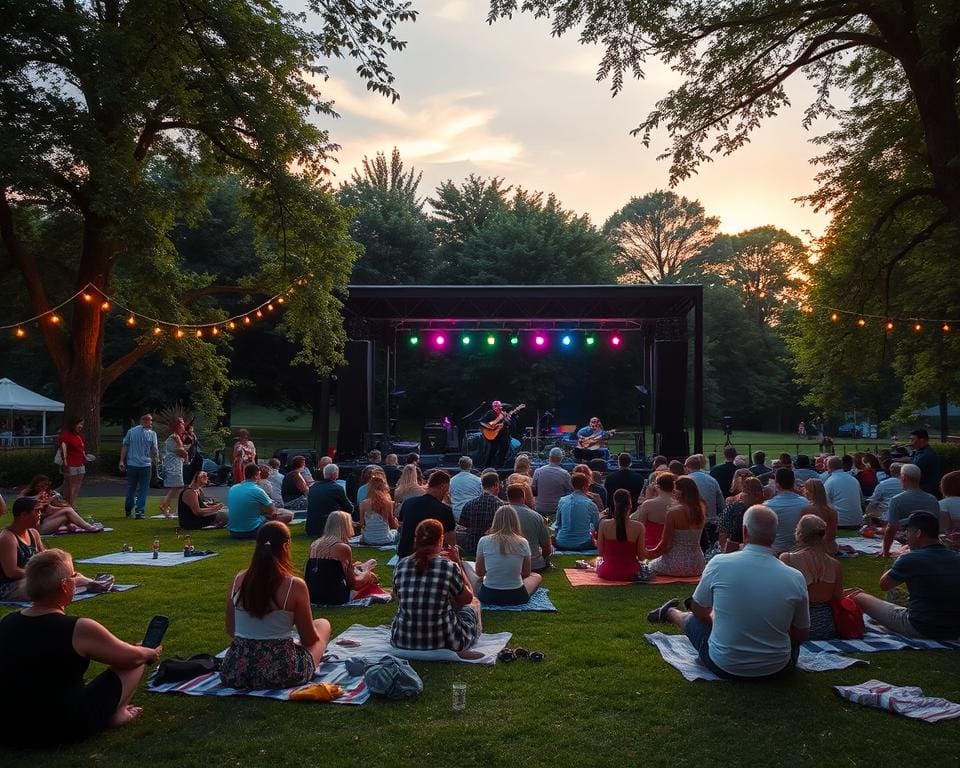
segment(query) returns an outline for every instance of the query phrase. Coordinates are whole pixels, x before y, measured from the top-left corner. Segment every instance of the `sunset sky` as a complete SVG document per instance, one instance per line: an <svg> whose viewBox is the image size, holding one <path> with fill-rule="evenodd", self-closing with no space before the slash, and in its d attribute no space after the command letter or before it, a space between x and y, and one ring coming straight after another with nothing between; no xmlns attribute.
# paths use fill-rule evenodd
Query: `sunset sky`
<svg viewBox="0 0 960 768"><path fill-rule="evenodd" d="M400 36L410 42L406 50L389 58L402 99L394 105L382 96L370 94L347 63L336 63L323 87L324 97L335 99L341 120L323 122L341 148L335 181L345 180L364 157L398 146L406 163L423 171L422 195L426 198L443 179L461 180L469 174L504 177L508 183L556 194L566 208L589 215L598 226L633 196L668 186L668 162L655 159L668 144L664 133L648 149L628 133L677 79L667 68L652 62L645 80L628 82L624 92L612 99L607 84L594 81L600 49L581 46L574 37L550 38L548 22L524 16L490 26L485 23L486 3L475 0L417 0L420 20L401 29ZM796 80L790 91L795 107L764 125L745 149L702 167L699 174L676 188L677 193L701 200L708 213L721 218L721 231L731 233L759 225L775 224L805 238L804 229L820 235L828 219L792 199L812 191L815 169L807 163L816 152L799 120L812 92L803 80Z"/></svg>

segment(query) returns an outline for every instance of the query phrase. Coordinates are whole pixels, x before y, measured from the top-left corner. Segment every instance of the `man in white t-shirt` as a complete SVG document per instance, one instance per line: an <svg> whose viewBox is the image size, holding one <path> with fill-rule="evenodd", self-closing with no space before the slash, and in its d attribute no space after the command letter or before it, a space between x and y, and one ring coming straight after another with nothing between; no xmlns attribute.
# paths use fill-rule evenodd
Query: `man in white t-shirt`
<svg viewBox="0 0 960 768"><path fill-rule="evenodd" d="M452 511L455 520L459 521L463 507L467 502L482 495L482 484L480 478L472 473L473 461L469 456L462 456L459 461L460 471L451 478L449 492Z"/></svg>
<svg viewBox="0 0 960 768"><path fill-rule="evenodd" d="M775 471L775 495L765 504L777 514L778 522L777 535L772 547L775 553L780 554L793 548L796 544L795 533L796 527L805 509L809 507L809 501L794 491L795 485L795 476L792 468L782 467Z"/></svg>
<svg viewBox="0 0 960 768"><path fill-rule="evenodd" d="M778 560L771 547L776 537L778 523L776 514L766 506L754 505L745 512L743 523L744 548L738 552L714 556L707 565L691 600L689 612L678 609L679 601L674 598L647 615L650 622L672 624L683 630L699 654L700 660L719 677L727 679L755 679L780 677L792 673L795 667L800 645L809 635L809 604L807 586L801 573Z"/></svg>

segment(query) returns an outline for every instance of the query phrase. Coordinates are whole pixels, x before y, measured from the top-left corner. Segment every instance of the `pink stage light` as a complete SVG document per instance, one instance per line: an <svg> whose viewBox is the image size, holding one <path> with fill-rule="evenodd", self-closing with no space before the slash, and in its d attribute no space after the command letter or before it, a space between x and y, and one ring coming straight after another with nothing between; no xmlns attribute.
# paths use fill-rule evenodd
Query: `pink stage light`
<svg viewBox="0 0 960 768"><path fill-rule="evenodd" d="M616 347L620 346L622 341L620 336L616 334L612 336L611 340L611 344Z"/></svg>
<svg viewBox="0 0 960 768"><path fill-rule="evenodd" d="M537 347L542 347L545 345L546 341L545 337L541 334L537 334L535 337L534 342Z"/></svg>
<svg viewBox="0 0 960 768"><path fill-rule="evenodd" d="M441 347L445 346L446 342L446 336L443 334L436 334L434 338L434 343L436 347Z"/></svg>

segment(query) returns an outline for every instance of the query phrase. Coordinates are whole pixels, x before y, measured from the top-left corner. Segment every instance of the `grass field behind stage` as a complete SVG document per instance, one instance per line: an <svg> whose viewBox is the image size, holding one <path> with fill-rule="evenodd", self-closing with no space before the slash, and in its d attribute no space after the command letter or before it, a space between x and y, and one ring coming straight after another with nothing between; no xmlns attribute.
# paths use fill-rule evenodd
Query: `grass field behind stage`
<svg viewBox="0 0 960 768"><path fill-rule="evenodd" d="M512 631L515 645L544 651L547 658L541 665L523 661L483 668L464 665L414 663L426 686L420 699L401 703L372 700L362 707L286 703L240 698L199 698L138 692L133 702L146 708L143 718L130 726L63 750L0 752L0 765L73 767L292 766L626 766L782 765L789 766L956 766L960 727L957 721L932 725L845 703L832 690L830 685L860 683L873 678L895 684L920 686L928 694L960 702L960 652L922 651L863 654L871 666L826 673L799 673L789 681L750 684L685 682L641 636L656 629L645 623L645 613L669 597L690 594L691 585L571 588L558 568L544 578L559 613L488 613L483 618L487 631ZM219 557L176 568L112 568L120 583L139 582L140 588L74 604L69 613L96 618L125 640L140 641L150 616L159 612L172 618L164 644L166 656L220 651L228 642L222 625L225 596L233 574L246 565L253 545L228 539L224 532L202 531L193 536L196 546L219 551ZM68 549L77 558L117 551L124 541L143 551L158 533L163 551L178 549L174 521L124 519L119 498L85 498L81 508L117 530L111 533L47 539L49 545ZM373 625L390 622L393 605L325 612L337 634L354 623ZM846 585L862 585L875 593L885 563L863 556L843 562ZM458 715L451 712L451 682L467 683L467 711ZM309 542L294 529L294 561L302 568ZM358 558L376 557L383 565L391 553L358 549ZM378 570L387 584L392 571L384 565ZM562 557L558 564L572 568L573 557ZM18 660L0 658L0 669Z"/></svg>

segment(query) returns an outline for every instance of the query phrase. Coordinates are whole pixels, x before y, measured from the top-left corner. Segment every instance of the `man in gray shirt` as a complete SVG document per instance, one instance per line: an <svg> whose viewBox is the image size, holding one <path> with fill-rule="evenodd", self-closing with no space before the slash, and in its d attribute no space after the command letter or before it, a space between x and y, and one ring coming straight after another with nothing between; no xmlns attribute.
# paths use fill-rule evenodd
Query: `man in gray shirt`
<svg viewBox="0 0 960 768"><path fill-rule="evenodd" d="M127 490L124 507L126 516L130 517L135 508L135 519L143 519L145 515L145 508L152 471L152 464L158 463L158 444L156 432L152 429L153 421L153 414L144 414L140 420L140 424L130 429L123 438L119 464L119 469L127 474Z"/></svg>
<svg viewBox="0 0 960 768"><path fill-rule="evenodd" d="M887 524L884 533L881 556L885 557L889 556L891 546L900 527L901 521L905 520L914 512L923 511L931 513L935 518L939 518L939 504L935 496L919 489L922 474L921 469L914 464L906 464L901 469L900 481L903 491L889 500L886 517Z"/></svg>
<svg viewBox="0 0 960 768"><path fill-rule="evenodd" d="M691 455L685 462L684 467L687 474L697 485L701 497L706 504L706 515L709 520L717 520L724 510L724 498L718 481L702 469L700 458Z"/></svg>
<svg viewBox="0 0 960 768"><path fill-rule="evenodd" d="M507 494L508 502L518 514L522 534L527 539L531 553L531 570L538 571L550 568L549 557L553 550L550 534L542 515L524 505L524 487L518 482L507 487Z"/></svg>
<svg viewBox="0 0 960 768"><path fill-rule="evenodd" d="M570 475L566 470L561 467L563 452L560 448L554 447L549 453L549 463L534 470L532 482L532 490L536 497L536 511L544 517L550 517L554 515L560 498L573 492L573 488Z"/></svg>

